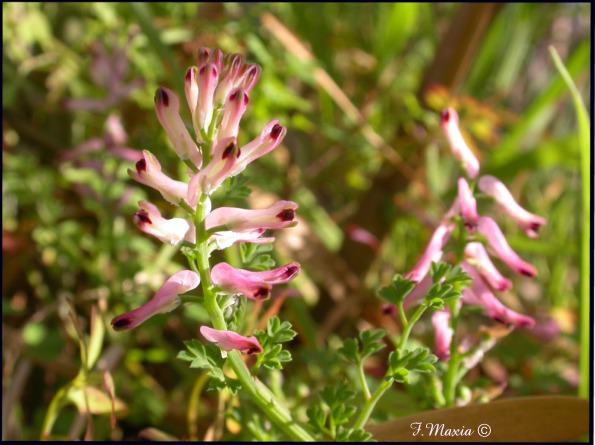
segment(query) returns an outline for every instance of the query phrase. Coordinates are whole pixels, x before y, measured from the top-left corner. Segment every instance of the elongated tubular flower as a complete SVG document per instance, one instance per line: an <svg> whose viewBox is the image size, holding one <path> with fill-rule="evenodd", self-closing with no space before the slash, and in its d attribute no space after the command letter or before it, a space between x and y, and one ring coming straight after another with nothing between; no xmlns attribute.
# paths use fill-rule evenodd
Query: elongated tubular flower
<svg viewBox="0 0 595 445"><path fill-rule="evenodd" d="M214 93L218 83L219 75L219 71L216 65L212 63L208 63L198 69L197 81L199 93L197 107L194 114L197 121L197 127L202 130L208 131L210 125L213 117L214 106L213 101Z"/></svg>
<svg viewBox="0 0 595 445"><path fill-rule="evenodd" d="M499 291L504 291L508 290L512 287L512 283L500 273L492 262L484 246L479 242L470 242L465 247L464 254L465 260L474 266L488 283L493 288Z"/></svg>
<svg viewBox="0 0 595 445"><path fill-rule="evenodd" d="M461 177L458 180L458 193L457 197L460 208L460 212L466 227L469 229L473 229L475 227L477 219L476 201L470 189L469 185L465 179Z"/></svg>
<svg viewBox="0 0 595 445"><path fill-rule="evenodd" d="M176 273L167 280L149 301L139 308L127 313L115 317L111 322L113 329L117 331L129 330L136 327L144 322L151 317L157 314L170 312L180 304L180 299L178 295L185 293L197 287L201 281L199 275L192 271L184 270Z"/></svg>
<svg viewBox="0 0 595 445"><path fill-rule="evenodd" d="M447 361L450 355L450 347L453 336L453 329L449 326L450 314L449 310L438 310L432 316L432 321L435 331L435 344L434 353L441 361Z"/></svg>
<svg viewBox="0 0 595 445"><path fill-rule="evenodd" d="M473 278L471 287L467 288L462 291L462 302L466 304L477 305L484 307L488 316L496 321L519 328L532 328L535 323L533 318L520 314L510 309L503 305L484 282L482 278L475 268L464 261L461 265L462 270L468 273Z"/></svg>
<svg viewBox="0 0 595 445"><path fill-rule="evenodd" d="M243 171L249 163L267 154L277 147L282 141L286 133L286 128L278 124L278 120L273 120L266 125L259 136L241 148L241 152L238 161L230 172L228 176L235 176Z"/></svg>
<svg viewBox="0 0 595 445"><path fill-rule="evenodd" d="M174 180L170 178L161 171L161 165L155 156L147 150L143 150L143 158L136 163L136 173L128 168L128 175L138 182L153 188L160 192L164 199L173 204L177 205L188 196L188 185L183 182Z"/></svg>
<svg viewBox="0 0 595 445"><path fill-rule="evenodd" d="M176 94L172 91L163 87L159 87L156 92L155 97L156 113L159 121L166 132L170 140L175 151L182 161L189 159L199 169L202 164L202 154L190 135L180 116L180 102Z"/></svg>
<svg viewBox="0 0 595 445"><path fill-rule="evenodd" d="M140 209L134 216L134 221L140 230L150 235L154 236L164 243L172 245L178 245L184 240L194 244L196 235L194 224L182 218L178 218L166 219L162 217L158 207L148 202L138 201Z"/></svg>
<svg viewBox="0 0 595 445"><path fill-rule="evenodd" d="M201 326L200 331L203 336L209 341L217 344L222 349L226 351L238 350L243 353L249 354L257 354L262 352L262 348L256 337L245 337L231 331L222 330L218 330L205 326Z"/></svg>
<svg viewBox="0 0 595 445"><path fill-rule="evenodd" d="M256 244L262 244L271 243L276 239L273 237L269 237L261 238L261 237L267 229L255 229L255 230L243 232L223 231L213 233L209 239L209 243L214 243L219 250L225 249L238 242L244 242Z"/></svg>
<svg viewBox="0 0 595 445"><path fill-rule="evenodd" d="M441 124L443 132L450 146L452 152L456 159L461 162L468 176L473 179L476 178L479 172L479 162L464 140L459 127L459 117L456 111L453 108L449 108L441 113Z"/></svg>
<svg viewBox="0 0 595 445"><path fill-rule="evenodd" d="M240 294L250 299L260 300L267 299L270 295L272 285L286 283L293 279L299 273L301 266L297 263L291 263L279 268L265 271L250 271L242 269L237 269L226 263L219 263L212 268L211 273L211 278L214 284L220 288L222 292L231 295L236 295Z"/></svg>
<svg viewBox="0 0 595 445"><path fill-rule="evenodd" d="M241 119L247 108L249 100L248 94L241 88L235 88L229 95L223 108L221 123L216 137L220 140L230 137L237 138L239 131L239 124Z"/></svg>
<svg viewBox="0 0 595 445"><path fill-rule="evenodd" d="M505 237L496 222L490 217L482 216L478 218L477 231L487 239L489 246L495 255L514 271L519 274L529 277L537 277L537 270L531 265L522 260L512 249L507 242Z"/></svg>
<svg viewBox="0 0 595 445"><path fill-rule="evenodd" d="M423 254L413 269L404 276L415 282L418 282L424 278L430 269L432 262L438 262L442 256L442 250L448 240L455 225L451 223L441 223L435 230Z"/></svg>
<svg viewBox="0 0 595 445"><path fill-rule="evenodd" d="M236 232L252 231L256 229L279 229L296 226L297 222L295 219L295 210L299 207L295 202L282 200L277 202L265 209L245 209L229 207L221 207L213 210L207 216L205 222L206 229L209 230L219 227L227 229Z"/></svg>
<svg viewBox="0 0 595 445"><path fill-rule="evenodd" d="M221 78L215 92L215 101L218 103L222 103L228 96L232 89L238 87L244 71L245 63L244 57L239 54L231 53L224 56Z"/></svg>
<svg viewBox="0 0 595 445"><path fill-rule="evenodd" d="M192 177L188 185L188 193L187 200L190 206L195 207L201 194L210 194L216 190L223 182L229 176L229 172L233 167L237 161L240 152L235 138L226 138L218 143L213 150L213 157L206 167Z"/></svg>
<svg viewBox="0 0 595 445"><path fill-rule="evenodd" d="M523 208L517 203L508 189L503 183L493 176L487 175L481 177L478 182L478 188L487 195L495 199L501 209L515 220L530 238L537 238L539 229L547 223L545 219L529 212Z"/></svg>

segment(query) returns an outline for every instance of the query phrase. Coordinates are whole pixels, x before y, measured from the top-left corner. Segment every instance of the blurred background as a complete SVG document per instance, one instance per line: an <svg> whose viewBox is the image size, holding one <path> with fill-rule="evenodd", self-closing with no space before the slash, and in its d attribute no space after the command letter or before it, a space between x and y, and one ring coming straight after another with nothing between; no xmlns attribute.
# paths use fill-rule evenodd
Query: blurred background
<svg viewBox="0 0 595 445"><path fill-rule="evenodd" d="M265 206L275 198L298 201L300 225L277 235L274 255L278 262L299 260L304 270L289 292L281 288L271 301L247 308L251 318L261 322L273 313L292 322L299 336L289 345L295 360L270 378L298 412L313 392L344 373L344 363L328 350L361 329L378 326L398 334L397 321L382 314L376 291L415 264L440 218L453 202L459 171L440 129L440 110L450 106L458 111L464 137L480 160L482 174L493 174L504 182L521 205L549 221L537 240L526 238L511 219L500 216L488 202L479 200L480 212L495 216L513 248L540 271L536 281L510 275L514 289L500 296L507 305L538 320L533 331L515 331L497 344L467 377L468 385L488 398L544 394L576 395L579 378L579 333L580 164L576 117L570 95L553 63L547 47L555 47L590 108L591 5L586 3L318 3L4 3L3 8L2 352L2 439L35 440L51 429L50 438L82 438L88 415L92 415L95 440L136 440L140 437L205 438L205 431L218 437L247 437L252 426L235 422L231 411L219 436L211 431L218 401L213 392L205 392L195 401L198 373L174 357L209 318L197 305L184 306L166 316L157 316L129 333L114 333L108 325L113 316L138 307L172 274L187 265L178 251L142 234L131 221L139 200L163 202L157 193L132 181L126 173L144 148L155 154L171 177L184 173L155 115L153 97L158 86L170 87L182 98L184 73L202 46L240 53L263 69L241 126L240 143L250 141L273 118L289 129L282 146L247 169L244 175L253 195L231 197L231 205ZM421 384L396 388L379 407L376 421L429 408ZM59 392L83 375L94 407L88 408L78 393L62 399ZM432 329L428 317L412 336L432 346ZM479 313L461 328L471 331L491 322ZM382 360L368 365L371 376L382 372ZM45 417L51 403L59 407L55 420ZM118 417L111 420L112 401ZM159 204L172 217L172 208Z"/></svg>

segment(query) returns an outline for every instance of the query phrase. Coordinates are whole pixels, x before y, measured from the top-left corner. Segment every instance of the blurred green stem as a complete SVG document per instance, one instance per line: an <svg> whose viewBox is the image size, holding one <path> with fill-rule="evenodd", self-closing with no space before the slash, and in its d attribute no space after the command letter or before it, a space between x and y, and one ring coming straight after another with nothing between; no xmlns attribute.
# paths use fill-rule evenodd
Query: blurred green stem
<svg viewBox="0 0 595 445"><path fill-rule="evenodd" d="M577 115L578 129L578 138L582 192L581 196L582 208L582 218L580 242L580 280L579 284L580 300L580 373L579 396L589 398L590 359L590 328L592 324L590 318L590 235L591 231L590 222L591 211L590 206L590 180L591 176L590 171L591 160L590 155L590 143L591 139L590 132L589 117L579 92L571 77L556 51L552 46L549 51L556 66L570 91Z"/></svg>
<svg viewBox="0 0 595 445"><path fill-rule="evenodd" d="M456 335L460 308L459 310L458 300L449 303L450 315L450 326L453 332L450 348L450 355L448 363L448 368L443 383L443 387L445 406L450 407L454 406L455 401L458 370L460 365L461 358L458 353L458 343L456 340Z"/></svg>

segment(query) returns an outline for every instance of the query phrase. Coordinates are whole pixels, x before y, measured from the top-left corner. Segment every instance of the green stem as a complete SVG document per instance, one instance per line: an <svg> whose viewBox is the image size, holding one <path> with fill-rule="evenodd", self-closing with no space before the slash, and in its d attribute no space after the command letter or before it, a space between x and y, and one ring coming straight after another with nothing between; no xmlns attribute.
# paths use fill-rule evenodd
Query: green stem
<svg viewBox="0 0 595 445"><path fill-rule="evenodd" d="M387 390L391 387L393 383L393 379L385 377L377 388L372 395L370 399L366 401L364 406L353 427L355 429L363 429L372 413L377 403Z"/></svg>
<svg viewBox="0 0 595 445"><path fill-rule="evenodd" d="M419 319L423 314L428 307L423 304L418 307L412 315L409 321L404 326L403 332L399 341L397 348L397 351L400 355L407 341L412 329L414 325Z"/></svg>
<svg viewBox="0 0 595 445"><path fill-rule="evenodd" d="M358 371L358 375L364 396L364 397L366 401L370 400L371 396L371 394L365 378L365 375L363 366L363 362L360 361L357 367Z"/></svg>
<svg viewBox="0 0 595 445"><path fill-rule="evenodd" d="M453 335L450 347L450 355L448 363L448 368L444 380L444 392L445 406L448 407L454 406L456 392L457 376L461 358L458 354L458 345L456 339L456 335L459 316L459 307L456 301L449 303L451 328L453 331Z"/></svg>
<svg viewBox="0 0 595 445"><path fill-rule="evenodd" d="M315 439L294 421L288 411L282 406L269 389L256 378L251 375L242 358L240 351L228 351L228 362L242 385L244 391L256 405L260 407L267 417L273 422L288 436L295 441L311 442ZM208 234L205 229L204 220L208 211L207 196L203 195L200 199L197 208L195 219L197 234L196 238L198 254L197 263L204 296L204 305L209 315L214 328L220 330L227 330L227 325L223 313L217 303L214 287L210 277L210 266L208 258Z"/></svg>
<svg viewBox="0 0 595 445"><path fill-rule="evenodd" d="M59 412L63 405L63 402L70 389L72 385L72 382L66 385L59 390L54 396L49 406L45 416L40 437L40 441L44 441L48 440L54 423L58 416Z"/></svg>

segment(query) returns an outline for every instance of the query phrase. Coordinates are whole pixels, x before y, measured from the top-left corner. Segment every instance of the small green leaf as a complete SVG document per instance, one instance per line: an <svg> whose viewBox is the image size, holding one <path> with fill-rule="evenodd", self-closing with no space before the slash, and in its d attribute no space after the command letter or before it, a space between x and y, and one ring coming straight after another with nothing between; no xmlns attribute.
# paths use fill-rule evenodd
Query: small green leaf
<svg viewBox="0 0 595 445"><path fill-rule="evenodd" d="M344 341L342 346L337 350L338 354L342 356L346 360L356 364L360 363L361 359L359 353L358 340L351 338L349 338Z"/></svg>

